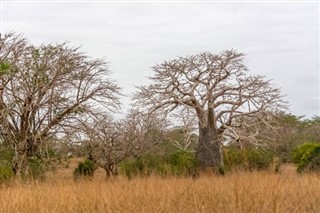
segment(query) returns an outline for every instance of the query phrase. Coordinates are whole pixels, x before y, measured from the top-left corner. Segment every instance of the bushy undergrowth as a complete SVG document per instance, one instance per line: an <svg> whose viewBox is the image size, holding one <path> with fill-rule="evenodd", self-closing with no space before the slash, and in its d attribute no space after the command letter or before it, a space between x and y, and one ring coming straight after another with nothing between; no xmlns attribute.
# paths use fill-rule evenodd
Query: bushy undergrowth
<svg viewBox="0 0 320 213"><path fill-rule="evenodd" d="M132 159L125 161L120 164L120 169L121 173L130 178L139 175L141 176L158 175L163 177L168 176L189 176L189 175L193 176L197 174L198 163L194 154L189 152L183 151L178 151L174 153L167 156L151 155L146 155L138 158Z"/></svg>
<svg viewBox="0 0 320 213"><path fill-rule="evenodd" d="M120 169L121 173L130 178L139 175L179 176L194 176L198 174L198 163L195 155L192 153L184 151L178 151L166 156L152 155L148 155L138 158L128 160L120 164ZM222 170L221 174L224 174L224 172L236 170L245 170L249 171L269 169L273 164L274 155L271 151L267 150L251 149L247 149L241 150L234 148L228 148L224 150L224 168L221 168Z"/></svg>
<svg viewBox="0 0 320 213"><path fill-rule="evenodd" d="M94 173L94 172L97 168L97 167L92 160L86 159L83 161L79 162L77 167L75 169L73 173L75 179L77 180L83 178L89 178L89 179L93 177Z"/></svg>
<svg viewBox="0 0 320 213"><path fill-rule="evenodd" d="M29 178L38 179L43 179L46 171L47 171L46 165L45 164L40 158L36 157L33 157L29 159Z"/></svg>
<svg viewBox="0 0 320 213"><path fill-rule="evenodd" d="M229 171L232 170L250 170L248 171L257 170L261 170L268 169L273 164L273 160L274 156L272 152L272 151L261 149L257 149L249 148L241 150L236 148L226 148L224 151L224 162L225 170Z"/></svg>
<svg viewBox="0 0 320 213"><path fill-rule="evenodd" d="M293 162L297 165L297 171L300 172L316 172L320 173L320 143L312 143L308 142L298 146L297 148L293 150L292 154L292 158Z"/></svg>
<svg viewBox="0 0 320 213"><path fill-rule="evenodd" d="M14 154L13 150L2 144L0 146L0 183L3 183L11 179L14 175L11 164Z"/></svg>
<svg viewBox="0 0 320 213"><path fill-rule="evenodd" d="M10 180L14 175L14 174L9 162L5 161L1 161L0 164L0 184L3 183L4 183Z"/></svg>

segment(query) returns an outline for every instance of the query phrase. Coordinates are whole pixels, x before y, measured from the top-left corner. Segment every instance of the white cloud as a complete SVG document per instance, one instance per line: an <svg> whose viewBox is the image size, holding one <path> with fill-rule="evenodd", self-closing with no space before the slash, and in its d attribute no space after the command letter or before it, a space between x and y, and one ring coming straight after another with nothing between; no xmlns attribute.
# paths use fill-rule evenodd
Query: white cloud
<svg viewBox="0 0 320 213"><path fill-rule="evenodd" d="M114 77L124 89L125 94L134 91L133 85L139 85L145 81L144 77L152 75L150 67L167 59L205 51L218 52L225 49L234 48L247 53L246 63L254 74L262 74L269 78L274 79L275 84L283 88L283 93L288 94L287 98L291 105L291 112L298 114L305 114L309 116L320 114L319 95L319 3L313 3L147 3L23 3L17 3L3 2L3 19L2 26L4 31L14 30L23 34L35 44L69 41L75 46L83 45L82 50L94 57L104 57L110 62Z"/></svg>

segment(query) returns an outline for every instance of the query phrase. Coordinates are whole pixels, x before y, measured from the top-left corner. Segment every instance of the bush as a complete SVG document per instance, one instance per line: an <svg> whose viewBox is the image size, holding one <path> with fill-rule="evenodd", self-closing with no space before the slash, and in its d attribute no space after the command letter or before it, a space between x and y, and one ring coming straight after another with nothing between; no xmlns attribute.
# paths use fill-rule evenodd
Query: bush
<svg viewBox="0 0 320 213"><path fill-rule="evenodd" d="M134 160L130 160L123 162L120 164L120 168L122 173L129 178L133 178L131 177L135 176L139 174L142 174L144 169L144 165L141 159L139 158L138 158Z"/></svg>
<svg viewBox="0 0 320 213"><path fill-rule="evenodd" d="M139 157L125 161L120 164L120 170L123 174L129 178L131 178L135 176L148 176L152 174L160 175L161 176L166 176L170 174L166 158L164 156L152 155L145 155L147 156Z"/></svg>
<svg viewBox="0 0 320 213"><path fill-rule="evenodd" d="M94 174L94 172L97 168L97 167L92 160L86 159L83 161L78 163L78 165L75 169L73 173L74 177L76 180L80 178L92 178Z"/></svg>
<svg viewBox="0 0 320 213"><path fill-rule="evenodd" d="M192 153L184 151L177 151L176 153L172 154L169 158L170 165L172 166L172 173L179 176L182 175L194 175L197 173L198 163L197 159L196 158Z"/></svg>
<svg viewBox="0 0 320 213"><path fill-rule="evenodd" d="M168 176L187 176L191 175L193 176L197 174L197 167L198 165L195 156L191 153L184 151L177 151L167 156L151 155L146 155L139 158L132 159L125 161L120 164L120 170L123 174L129 178L131 178L138 175L143 176L148 176L152 174L158 175L163 177Z"/></svg>
<svg viewBox="0 0 320 213"><path fill-rule="evenodd" d="M292 154L292 158L293 162L297 165L297 171L300 172L320 172L320 144L318 143L312 143L308 142L298 146L297 148L293 150Z"/></svg>
<svg viewBox="0 0 320 213"><path fill-rule="evenodd" d="M236 148L228 148L224 150L224 164L225 168L227 171L234 170L262 170L270 168L273 162L273 157L274 157L272 152L268 150L257 149L249 148L241 150Z"/></svg>
<svg viewBox="0 0 320 213"><path fill-rule="evenodd" d="M4 183L10 180L14 175L13 171L9 163L5 161L1 161L0 164L0 184L3 183Z"/></svg>
<svg viewBox="0 0 320 213"><path fill-rule="evenodd" d="M11 164L14 154L14 150L10 147L0 142L0 180L0 184L6 182L10 180L14 175Z"/></svg>
<svg viewBox="0 0 320 213"><path fill-rule="evenodd" d="M44 178L44 174L46 170L45 171L45 166L43 162L39 158L35 157L33 157L29 159L29 166L28 170L30 177L35 179L36 178Z"/></svg>

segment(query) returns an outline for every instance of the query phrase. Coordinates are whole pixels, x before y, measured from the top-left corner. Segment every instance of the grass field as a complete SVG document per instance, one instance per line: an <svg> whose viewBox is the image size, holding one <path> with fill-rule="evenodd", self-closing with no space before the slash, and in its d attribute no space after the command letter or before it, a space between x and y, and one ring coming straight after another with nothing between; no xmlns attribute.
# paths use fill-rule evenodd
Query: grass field
<svg viewBox="0 0 320 213"><path fill-rule="evenodd" d="M122 176L108 181L99 176L90 181L84 181L74 182L71 176L57 174L49 176L45 182L14 183L0 186L0 213L10 212L14 213L25 212L35 213L40 212L163 212L217 212L221 213L228 212L280 212L298 212L320 212L320 177L315 175L298 175L289 171L285 171L279 174L274 174L262 172L240 173L229 174L225 176L203 175L196 179L175 177L169 178L161 178L156 176L140 178L127 179Z"/></svg>

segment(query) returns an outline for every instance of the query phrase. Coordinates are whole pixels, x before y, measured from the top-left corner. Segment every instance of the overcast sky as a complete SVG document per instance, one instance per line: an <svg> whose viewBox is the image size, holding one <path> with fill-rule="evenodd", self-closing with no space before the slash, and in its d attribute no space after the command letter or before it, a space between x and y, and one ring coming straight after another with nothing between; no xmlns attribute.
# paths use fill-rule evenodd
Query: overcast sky
<svg viewBox="0 0 320 213"><path fill-rule="evenodd" d="M79 2L75 3L45 1L40 2L6 1L2 0L1 23L2 33L13 31L24 34L33 44L64 42L69 40L71 46L82 46L81 50L93 57L104 57L110 64L112 76L123 89L123 93L130 94L135 91L134 86L146 83L146 77L153 74L150 67L165 60L206 51L217 53L223 50L233 48L247 55L245 62L252 73L265 75L267 79L273 79L274 84L282 88L282 92L290 104L290 112L297 115L305 115L309 117L320 114L319 39L319 3L313 2L301 3L293 2L273 3L269 2L257 3L242 2L238 3L232 2L221 3L213 2L178 2L172 3L148 2L106 3ZM123 99L123 104L128 106L128 99Z"/></svg>

